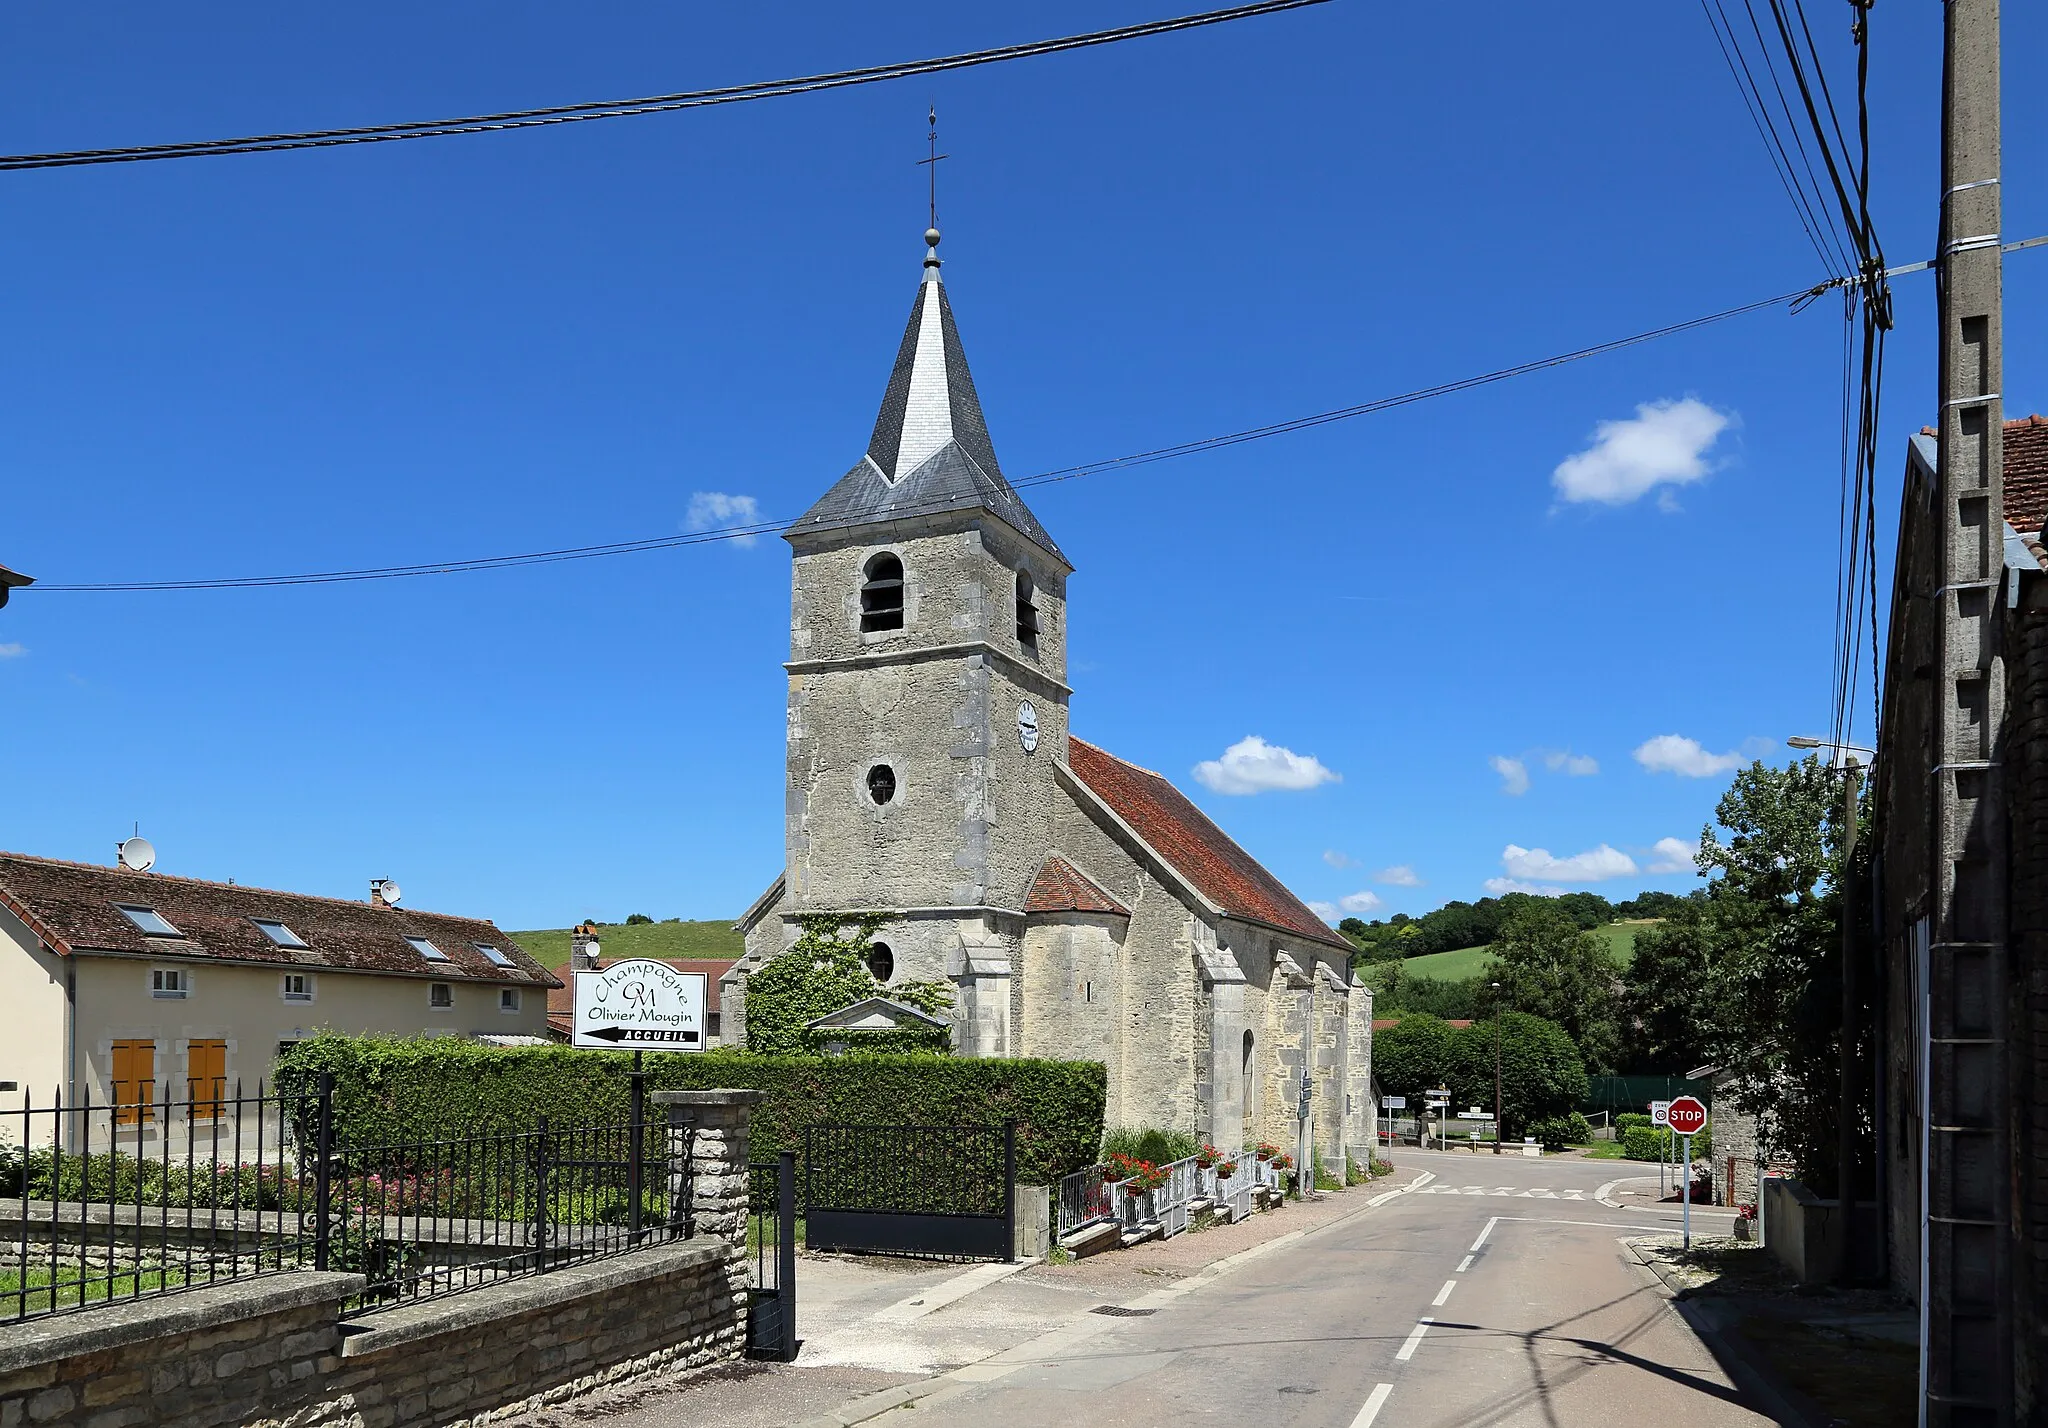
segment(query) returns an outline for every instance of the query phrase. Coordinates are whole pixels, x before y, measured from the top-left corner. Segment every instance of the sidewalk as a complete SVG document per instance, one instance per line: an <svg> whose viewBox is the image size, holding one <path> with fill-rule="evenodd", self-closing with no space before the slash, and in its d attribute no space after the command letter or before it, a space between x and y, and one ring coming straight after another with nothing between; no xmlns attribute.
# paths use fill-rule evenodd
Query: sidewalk
<svg viewBox="0 0 2048 1428"><path fill-rule="evenodd" d="M897 1388L906 1399L926 1381L1038 1338L1103 1305L1120 1305L1199 1275L1222 1260L1325 1225L1367 1208L1370 1201L1415 1181L1422 1172L1404 1167L1386 1179L1253 1215L1247 1220L1065 1263L967 1266L873 1256L799 1255L797 1325L802 1347L794 1365L747 1363L677 1388L645 1386L601 1393L509 1421L527 1428L563 1428L601 1418L617 1428L787 1428L790 1424L884 1410L889 1402L872 1397Z"/></svg>
<svg viewBox="0 0 2048 1428"><path fill-rule="evenodd" d="M1675 1234L1652 1234L1623 1242L1672 1294L1677 1308L1737 1382L1773 1406L1783 1422L1817 1428L1836 1423L1910 1427L1917 1419L1917 1312L1892 1294L1875 1290L1798 1287L1783 1266L1765 1249L1750 1242L1695 1236L1689 1253Z"/></svg>

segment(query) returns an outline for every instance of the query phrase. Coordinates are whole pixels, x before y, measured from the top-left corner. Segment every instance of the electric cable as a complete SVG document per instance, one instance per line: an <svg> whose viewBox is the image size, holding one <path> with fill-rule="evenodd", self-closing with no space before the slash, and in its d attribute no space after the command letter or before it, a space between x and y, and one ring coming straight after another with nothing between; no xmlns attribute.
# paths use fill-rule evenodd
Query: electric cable
<svg viewBox="0 0 2048 1428"><path fill-rule="evenodd" d="M830 90L1077 50L1233 22L1323 4L1329 0L1258 0L1252 3L1108 29L945 56L778 80L634 98L523 109L453 118L109 148L0 156L0 170L28 170L297 150L513 130L653 114Z"/></svg>
<svg viewBox="0 0 2048 1428"><path fill-rule="evenodd" d="M1118 457L1050 470L1009 483L1014 490L1054 484L1220 449L1339 422L1469 390L1632 347L1772 307L1795 305L1794 312L1829 290L1845 286L1851 279L1832 279L1815 286L1773 296L1630 335L1475 375L1339 408ZM550 550L399 565L277 575L110 582L40 583L17 590L16 595L66 593L123 593L260 588L277 586L343 583L457 573L608 557L795 530L795 525L766 520L669 535ZM909 518L947 508L913 503L890 510L890 519Z"/></svg>

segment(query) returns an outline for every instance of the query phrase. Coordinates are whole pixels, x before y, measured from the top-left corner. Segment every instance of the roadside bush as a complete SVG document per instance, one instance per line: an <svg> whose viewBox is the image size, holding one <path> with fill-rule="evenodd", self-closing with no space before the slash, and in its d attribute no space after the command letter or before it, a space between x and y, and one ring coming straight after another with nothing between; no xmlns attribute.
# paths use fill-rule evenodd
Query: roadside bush
<svg viewBox="0 0 2048 1428"><path fill-rule="evenodd" d="M1589 1143L1593 1137L1592 1126L1581 1113L1574 1111L1566 1115L1548 1117L1531 1123L1523 1134L1536 1138L1544 1147L1554 1149Z"/></svg>
<svg viewBox="0 0 2048 1428"><path fill-rule="evenodd" d="M1632 1125L1623 1130L1620 1137L1624 1155L1627 1159L1657 1161L1666 1160L1672 1157L1672 1137L1670 1131L1646 1124ZM1695 1159L1710 1158L1712 1151L1712 1123L1710 1119L1701 1132L1692 1137L1692 1152Z"/></svg>
<svg viewBox="0 0 2048 1428"><path fill-rule="evenodd" d="M1107 1130L1102 1137L1101 1156L1105 1161L1112 1156L1121 1156L1132 1161L1164 1165L1196 1155L1201 1147L1196 1137L1189 1133L1159 1128L1120 1128Z"/></svg>
<svg viewBox="0 0 2048 1428"><path fill-rule="evenodd" d="M1568 1035L1555 1023L1523 1013L1507 1012L1502 1016L1499 1060L1504 1138L1519 1139L1534 1122L1569 1114L1586 1097L1588 1082L1582 1058ZM1495 1092L1496 1050L1494 1023L1475 1022L1453 1033L1451 1085L1455 1104L1492 1107Z"/></svg>
<svg viewBox="0 0 2048 1428"><path fill-rule="evenodd" d="M1614 1116L1614 1123L1618 1134L1632 1127L1648 1129L1653 1125L1651 1119L1646 1113L1624 1112Z"/></svg>
<svg viewBox="0 0 2048 1428"><path fill-rule="evenodd" d="M697 1053L647 1053L648 1090L759 1089L766 1095L752 1116L752 1153L757 1160L804 1147L805 1128L815 1124L985 1125L1016 1119L1019 1179L1042 1184L1093 1163L1102 1140L1106 1073L1101 1063L937 1057L929 1055L765 1056L729 1048ZM628 1056L559 1046L498 1048L460 1039L355 1038L327 1032L296 1044L277 1066L280 1095L311 1094L322 1071L334 1074L336 1135L346 1145L382 1145L443 1135L528 1131L540 1115L562 1128L623 1121L629 1111Z"/></svg>

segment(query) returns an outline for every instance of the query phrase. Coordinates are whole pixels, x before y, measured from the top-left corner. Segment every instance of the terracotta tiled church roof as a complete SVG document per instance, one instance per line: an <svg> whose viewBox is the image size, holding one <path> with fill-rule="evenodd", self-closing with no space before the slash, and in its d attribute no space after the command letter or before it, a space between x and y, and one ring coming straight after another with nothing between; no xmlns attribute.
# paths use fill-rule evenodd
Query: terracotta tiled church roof
<svg viewBox="0 0 2048 1428"><path fill-rule="evenodd" d="M1352 952L1352 945L1329 927L1268 871L1223 832L1161 775L1133 766L1078 738L1069 738L1069 765L1075 776L1201 892L1227 914L1278 927L1311 941Z"/></svg>
<svg viewBox="0 0 2048 1428"><path fill-rule="evenodd" d="M1129 910L1077 869L1061 855L1054 853L1048 856L1038 873L1028 895L1024 910L1029 913L1071 912L1129 915Z"/></svg>
<svg viewBox="0 0 2048 1428"><path fill-rule="evenodd" d="M548 986L555 980L505 933L486 921L336 899L0 852L0 901L58 954L105 952L176 959L203 958L242 963ZM151 910L178 935L151 935L120 910L123 905ZM264 934L254 919L282 921L307 946L281 947ZM446 959L432 962L405 940L408 936L426 938ZM511 965L494 965L484 949L495 948Z"/></svg>
<svg viewBox="0 0 2048 1428"><path fill-rule="evenodd" d="M2037 414L2004 423L2005 519L2017 532L2039 532L2048 518L2048 418Z"/></svg>

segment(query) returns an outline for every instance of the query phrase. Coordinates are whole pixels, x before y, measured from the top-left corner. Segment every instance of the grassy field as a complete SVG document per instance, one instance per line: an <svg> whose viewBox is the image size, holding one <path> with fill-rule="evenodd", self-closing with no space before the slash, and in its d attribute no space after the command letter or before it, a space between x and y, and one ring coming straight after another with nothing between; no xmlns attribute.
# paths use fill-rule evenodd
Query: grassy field
<svg viewBox="0 0 2048 1428"><path fill-rule="evenodd" d="M183 1276L172 1270L147 1270L140 1273L117 1273L89 1281L81 1288L77 1281L78 1271L67 1267L62 1276L62 1287L57 1293L56 1308L108 1299L110 1288L114 1298L120 1298L176 1286L183 1282ZM37 1266L29 1268L25 1276L15 1270L0 1271L0 1302L33 1313L52 1310L49 1269Z"/></svg>
<svg viewBox="0 0 2048 1428"><path fill-rule="evenodd" d="M634 925L604 925L598 928L603 957L608 961L629 956L674 959L736 959L744 954L744 940L732 928L732 920L676 921ZM515 931L509 935L546 967L565 966L570 956L571 929Z"/></svg>
<svg viewBox="0 0 2048 1428"><path fill-rule="evenodd" d="M1480 975L1493 960L1490 946L1476 946L1407 959L1402 964L1404 975L1424 977L1447 981L1463 980ZM1626 967L1632 960L1636 935L1648 922L1618 922L1594 929L1592 934L1605 944L1610 956L1619 967Z"/></svg>

